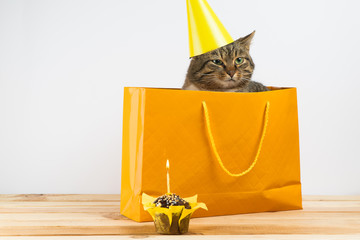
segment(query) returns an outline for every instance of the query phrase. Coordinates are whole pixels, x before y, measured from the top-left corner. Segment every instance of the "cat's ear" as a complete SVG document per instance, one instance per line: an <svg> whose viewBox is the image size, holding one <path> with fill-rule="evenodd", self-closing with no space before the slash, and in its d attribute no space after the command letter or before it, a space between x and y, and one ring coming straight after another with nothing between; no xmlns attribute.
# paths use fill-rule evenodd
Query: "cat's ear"
<svg viewBox="0 0 360 240"><path fill-rule="evenodd" d="M237 42L242 43L240 44L245 45L245 47L249 50L251 42L254 36L255 32L254 30L252 33L244 37L237 40Z"/></svg>

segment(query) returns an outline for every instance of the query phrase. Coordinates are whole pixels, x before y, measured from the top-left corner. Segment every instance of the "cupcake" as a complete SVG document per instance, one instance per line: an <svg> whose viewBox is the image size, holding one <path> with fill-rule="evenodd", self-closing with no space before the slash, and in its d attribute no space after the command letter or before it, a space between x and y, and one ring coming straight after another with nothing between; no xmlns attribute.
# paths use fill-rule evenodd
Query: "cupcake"
<svg viewBox="0 0 360 240"><path fill-rule="evenodd" d="M166 194L157 198L152 197L144 193L143 192L142 199L142 203L144 207L144 210L148 211L153 218L156 231L161 234L182 234L188 232L188 230L191 214L196 210L200 208L207 210L206 204L197 202L197 195L192 197L183 199L179 196L175 194Z"/></svg>

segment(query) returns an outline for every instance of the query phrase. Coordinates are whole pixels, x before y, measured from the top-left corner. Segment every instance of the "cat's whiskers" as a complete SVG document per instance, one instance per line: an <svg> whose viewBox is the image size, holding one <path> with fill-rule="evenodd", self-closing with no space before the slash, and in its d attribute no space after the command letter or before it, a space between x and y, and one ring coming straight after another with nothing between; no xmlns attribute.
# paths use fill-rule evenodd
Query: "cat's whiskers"
<svg viewBox="0 0 360 240"><path fill-rule="evenodd" d="M209 74L201 74L201 76L208 75L216 75L212 73Z"/></svg>
<svg viewBox="0 0 360 240"><path fill-rule="evenodd" d="M199 80L202 80L204 76L205 77L208 79L205 81L209 82L208 81L212 80L213 77L213 81L214 80L218 79L218 76L215 74L211 74L213 73L209 74L202 74L199 78Z"/></svg>
<svg viewBox="0 0 360 240"><path fill-rule="evenodd" d="M253 79L249 78L240 78L240 80L246 80L251 81Z"/></svg>
<svg viewBox="0 0 360 240"><path fill-rule="evenodd" d="M203 80L202 80L197 81L201 84L205 84L209 87L216 87L219 85L217 83L213 81Z"/></svg>

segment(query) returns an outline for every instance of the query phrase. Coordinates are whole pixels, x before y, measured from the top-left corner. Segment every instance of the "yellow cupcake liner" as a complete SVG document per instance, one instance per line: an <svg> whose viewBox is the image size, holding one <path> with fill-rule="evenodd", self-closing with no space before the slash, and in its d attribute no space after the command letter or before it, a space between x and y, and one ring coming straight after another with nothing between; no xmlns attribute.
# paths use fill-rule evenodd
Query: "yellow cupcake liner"
<svg viewBox="0 0 360 240"><path fill-rule="evenodd" d="M197 203L197 195L187 198L182 198L190 204L191 209L186 209L185 206L169 206L169 208L165 208L156 206L154 202L157 198L148 195L144 193L142 195L142 203L145 211L148 211L152 217L154 221L155 227L157 232L164 234L181 234L187 232L189 224L189 221L193 212L200 208L208 210L205 203ZM175 223L172 221L176 221Z"/></svg>

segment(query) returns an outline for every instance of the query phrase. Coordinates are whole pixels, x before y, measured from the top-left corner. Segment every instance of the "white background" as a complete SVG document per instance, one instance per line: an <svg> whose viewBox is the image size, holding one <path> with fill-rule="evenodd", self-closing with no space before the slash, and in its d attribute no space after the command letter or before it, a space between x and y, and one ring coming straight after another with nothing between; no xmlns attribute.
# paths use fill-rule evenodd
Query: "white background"
<svg viewBox="0 0 360 240"><path fill-rule="evenodd" d="M186 7L185 0L131 0L102 1L74 0L38 1L0 0L0 193L120 193L123 86L181 87L189 63ZM267 85L280 86L294 86L298 88L301 160L301 171L304 194L360 194L360 106L360 13L360 3L355 0L318 1L310 0L293 1L279 0L268 1L222 0L208 0L210 4L234 39L256 30L251 52L256 65L254 79Z"/></svg>

